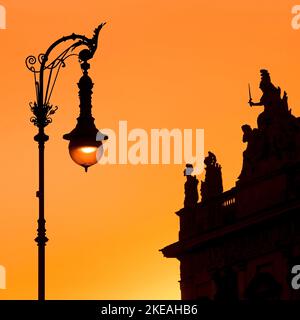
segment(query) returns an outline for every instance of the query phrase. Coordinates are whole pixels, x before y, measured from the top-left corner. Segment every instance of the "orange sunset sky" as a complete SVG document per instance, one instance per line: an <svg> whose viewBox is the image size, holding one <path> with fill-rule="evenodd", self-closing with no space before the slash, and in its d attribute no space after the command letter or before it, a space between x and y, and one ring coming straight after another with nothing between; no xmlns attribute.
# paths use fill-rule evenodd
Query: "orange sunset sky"
<svg viewBox="0 0 300 320"><path fill-rule="evenodd" d="M151 128L205 128L205 150L214 152L223 169L224 189L232 188L240 172L243 149L241 125L247 123L254 126L261 108L251 109L248 105L248 82L252 87L253 100L259 100L260 67L269 69L273 82L288 93L290 105L295 115L300 115L300 32L291 28L291 10L298 0L209 1L195 0L103 0L70 1L2 0L7 12L7 30L0 30L0 88L1 190L0 213L0 265L5 266L7 273L7 290L0 290L0 299L37 299L37 247L34 241L37 226L38 200L35 196L38 181L37 144L32 140L37 130L30 122L29 102L35 99L32 75L25 67L24 60L29 55L44 52L50 44L62 36L75 32L90 37L94 29L100 22L108 21L100 34L99 47L91 64L90 74L94 82L93 111L97 126L117 130L119 120L128 120L128 129L143 128L150 132ZM183 165L94 165L86 175L83 169L73 163L68 154L68 144L61 136L73 129L78 112L78 82L81 72L76 58L69 60L56 85L51 102L60 107L46 131L50 137L46 145L46 211L48 244L46 248L46 298L51 299L179 299L179 262L164 258L158 250L178 239L178 217L173 213L183 205Z"/></svg>

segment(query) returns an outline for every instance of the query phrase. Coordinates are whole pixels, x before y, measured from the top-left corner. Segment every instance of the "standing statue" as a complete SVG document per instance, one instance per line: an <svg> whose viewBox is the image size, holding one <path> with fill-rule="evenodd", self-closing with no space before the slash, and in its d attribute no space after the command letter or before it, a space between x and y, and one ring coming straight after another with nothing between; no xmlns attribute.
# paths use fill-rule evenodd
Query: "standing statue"
<svg viewBox="0 0 300 320"><path fill-rule="evenodd" d="M205 180L201 182L201 191L202 201L205 201L222 193L223 191L222 176L221 167L217 162L216 156L211 152L209 151L207 156L204 161L206 174L205 175Z"/></svg>
<svg viewBox="0 0 300 320"><path fill-rule="evenodd" d="M199 198L198 193L198 183L199 183L198 179L194 176L192 176L193 170L193 165L189 164L186 164L186 167L184 171L184 176L186 176L186 181L184 186L185 192L184 207L187 208L193 208L195 207L197 203Z"/></svg>

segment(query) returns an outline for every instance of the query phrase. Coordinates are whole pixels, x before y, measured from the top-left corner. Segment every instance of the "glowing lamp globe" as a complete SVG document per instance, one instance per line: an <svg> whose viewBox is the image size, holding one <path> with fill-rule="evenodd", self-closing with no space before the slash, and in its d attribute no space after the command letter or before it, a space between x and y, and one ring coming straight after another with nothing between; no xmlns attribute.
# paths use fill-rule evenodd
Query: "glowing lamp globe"
<svg viewBox="0 0 300 320"><path fill-rule="evenodd" d="M98 148L102 148L102 142L100 141L73 141L71 140L69 144L69 153L73 161L77 164L85 168L85 171L87 171L89 167L97 163L98 161L99 152Z"/></svg>
<svg viewBox="0 0 300 320"><path fill-rule="evenodd" d="M87 70L85 70L78 84L79 89L80 107L80 114L77 120L76 127L71 132L64 135L63 138L70 141L69 146L69 152L72 159L75 163L83 167L87 173L89 167L97 163L102 154L102 141L109 138L103 134L101 140L95 138L99 136L99 131L95 126L91 111L92 107L91 100L93 84L91 79L88 75ZM83 66L88 70L88 63Z"/></svg>

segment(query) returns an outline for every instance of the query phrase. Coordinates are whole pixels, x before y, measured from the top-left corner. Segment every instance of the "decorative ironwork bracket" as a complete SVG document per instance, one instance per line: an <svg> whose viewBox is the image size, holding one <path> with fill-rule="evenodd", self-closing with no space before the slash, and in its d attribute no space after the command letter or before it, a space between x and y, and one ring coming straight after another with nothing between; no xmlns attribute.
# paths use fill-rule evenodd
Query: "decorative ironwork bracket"
<svg viewBox="0 0 300 320"><path fill-rule="evenodd" d="M37 57L33 55L28 56L25 61L26 67L33 73L36 92L36 101L30 103L30 108L33 114L30 120L33 124L39 128L43 128L52 122L51 116L57 111L58 107L50 104L50 99L61 68L66 66L65 61L72 56L78 56L82 69L86 72L89 67L88 61L93 57L97 49L99 34L101 30L106 23L101 23L94 31L94 35L90 39L83 35L73 34L61 38L53 43L48 49L45 54L39 54ZM53 50L60 44L70 40L75 41L55 58L49 62L49 57ZM80 46L85 46L88 48L81 50L78 54L73 51ZM45 82L45 72L48 71L48 76Z"/></svg>

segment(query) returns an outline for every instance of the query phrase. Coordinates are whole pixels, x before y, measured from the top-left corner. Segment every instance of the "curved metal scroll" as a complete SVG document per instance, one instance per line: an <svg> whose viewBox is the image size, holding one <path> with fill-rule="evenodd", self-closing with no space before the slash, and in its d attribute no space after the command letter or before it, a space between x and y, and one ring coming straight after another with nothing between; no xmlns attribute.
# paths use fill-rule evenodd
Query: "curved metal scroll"
<svg viewBox="0 0 300 320"><path fill-rule="evenodd" d="M30 120L38 127L44 127L52 121L50 116L54 114L57 108L50 105L50 99L57 79L60 72L61 68L66 66L65 60L72 56L78 56L80 64L82 65L92 58L97 50L99 34L101 30L106 23L101 23L94 31L94 35L90 39L83 35L73 34L61 38L53 43L44 54L42 53L37 56L31 55L26 58L25 63L27 68L33 73L36 92L36 102L30 104L30 108L34 115ZM49 62L49 57L53 50L60 44L70 40L75 41L55 58ZM88 48L80 52L87 51L83 56L73 51L80 46L85 46ZM48 71L48 76L45 80L45 72Z"/></svg>

